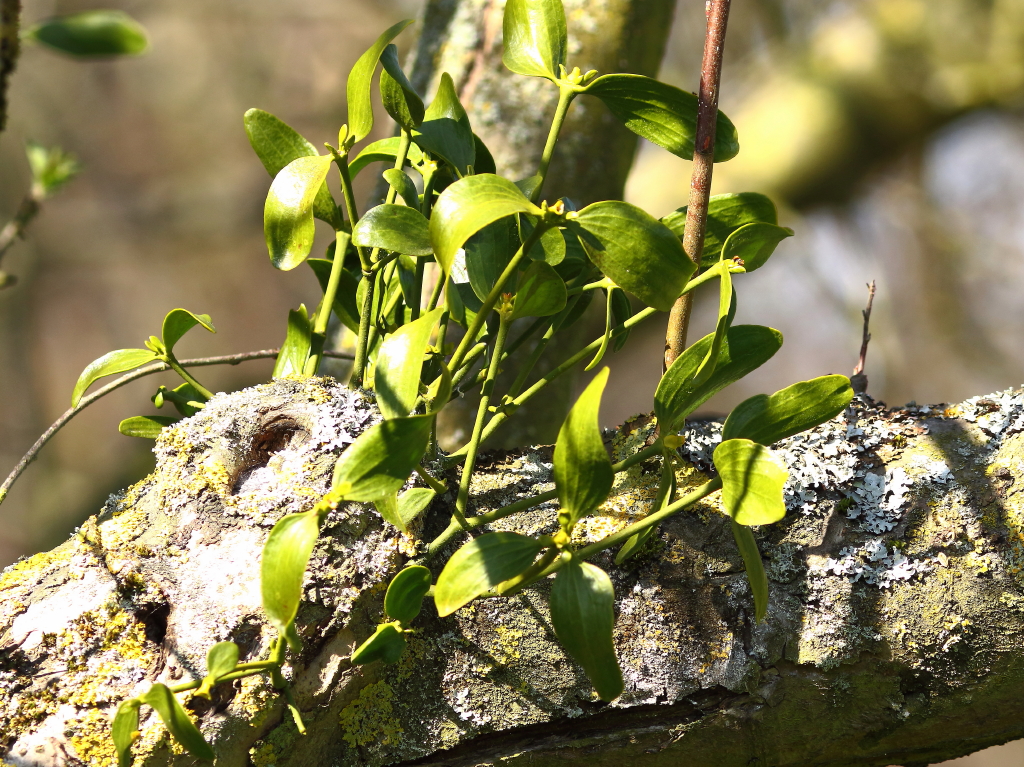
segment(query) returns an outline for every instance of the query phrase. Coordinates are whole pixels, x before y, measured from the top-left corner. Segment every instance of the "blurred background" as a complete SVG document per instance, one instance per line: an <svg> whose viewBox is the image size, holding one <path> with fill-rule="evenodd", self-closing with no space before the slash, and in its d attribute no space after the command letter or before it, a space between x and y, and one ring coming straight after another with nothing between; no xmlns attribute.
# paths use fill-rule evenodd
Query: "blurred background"
<svg viewBox="0 0 1024 767"><path fill-rule="evenodd" d="M762 191L779 202L781 223L796 229L765 269L738 281L740 321L772 325L786 335L785 348L757 375L707 407L719 413L744 397L828 372L850 373L858 354L867 281L878 281L868 361L869 393L891 404L949 402L1022 384L1024 371L1024 119L1024 0L733 0L720 105L738 126L742 150L735 160L716 167L714 191ZM85 365L110 349L139 346L175 305L212 315L218 335L193 331L178 348L182 356L206 356L279 346L288 308L316 302L317 287L310 271L276 272L267 259L262 233L262 205L270 181L245 139L241 114L253 105L274 112L316 144L334 140L345 115L344 88L349 67L379 31L400 18L420 15L419 0L243 0L152 2L109 0L148 27L152 50L140 58L81 63L26 45L12 81L9 128L0 137L0 217L12 215L30 182L24 141L58 144L81 159L83 173L51 201L3 264L20 282L0 295L0 464L5 475L42 431L68 408L73 383ZM141 478L152 467L151 443L119 436L116 425L124 417L154 412L147 399L161 381L155 376L130 385L88 409L51 442L0 507L0 566L60 541L113 491ZM610 426L649 408L660 372L664 319L657 319L608 360L614 372L602 419ZM642 145L625 196L658 217L686 203L691 165L651 145ZM680 0L661 79L689 90L696 89L704 28L703 1ZM200 370L207 387L231 390L268 379L271 361ZM97 6L80 0L39 0L25 5L23 23ZM955 765L1024 765L1024 749L1012 744ZM691 333L695 338L711 330L716 297L699 298ZM390 131L380 120L377 138Z"/></svg>

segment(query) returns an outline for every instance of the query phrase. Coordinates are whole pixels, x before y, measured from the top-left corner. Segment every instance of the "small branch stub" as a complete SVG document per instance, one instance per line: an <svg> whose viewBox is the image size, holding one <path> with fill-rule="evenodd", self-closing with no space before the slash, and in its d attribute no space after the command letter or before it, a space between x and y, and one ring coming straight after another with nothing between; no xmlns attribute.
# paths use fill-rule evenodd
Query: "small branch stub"
<svg viewBox="0 0 1024 767"><path fill-rule="evenodd" d="M873 281L867 285L869 294L866 308L862 310L863 322L862 342L858 362L854 369L851 378L851 385L855 393L860 394L866 393L868 382L868 378L864 372L867 352L871 336L869 329L871 312L877 284Z"/></svg>

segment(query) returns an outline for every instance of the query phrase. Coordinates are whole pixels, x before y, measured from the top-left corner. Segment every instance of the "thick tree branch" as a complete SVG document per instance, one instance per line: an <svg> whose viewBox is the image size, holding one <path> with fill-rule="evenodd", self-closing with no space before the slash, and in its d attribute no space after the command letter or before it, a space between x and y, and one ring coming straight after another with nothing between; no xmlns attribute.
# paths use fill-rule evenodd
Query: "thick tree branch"
<svg viewBox="0 0 1024 767"><path fill-rule="evenodd" d="M582 671L566 657L551 632L544 582L513 598L486 600L439 620L428 603L400 663L352 668L346 658L381 618L382 585L422 547L387 528L370 505L352 504L332 514L314 554L298 624L307 647L294 660L293 687L309 733L300 738L268 683L244 680L188 705L225 765L559 764L584 759L595 765L924 765L1024 735L1022 702L1024 598L1024 392L1008 392L943 409L882 410L867 400L828 425L777 446L791 471L786 520L757 532L771 583L769 618L756 626L748 586L716 496L663 524L655 543L635 561L616 569L608 551L595 560L612 575L617 597L616 645L626 680L626 693L609 707L598 703ZM203 676L206 648L228 638L242 645L243 660L259 659L273 637L262 616L254 566L269 528L282 514L306 508L327 488L335 456L376 417L368 400L324 378L305 382L281 381L218 397L160 438L155 473L112 500L65 545L17 564L0 576L0 755L17 767L107 763L109 717L118 702L159 680L174 684ZM485 512L551 488L549 447L483 456L469 513ZM577 529L580 546L605 536L648 512L660 469L657 458L621 474L610 501ZM677 476L681 494L704 480L718 426L692 423ZM155 716L143 720L136 765L192 764L170 750ZM554 529L556 509L549 504L490 525L535 534ZM623 426L610 445L618 460L652 439L653 425L645 419ZM438 500L414 531L419 542L437 535L450 517L451 494Z"/></svg>

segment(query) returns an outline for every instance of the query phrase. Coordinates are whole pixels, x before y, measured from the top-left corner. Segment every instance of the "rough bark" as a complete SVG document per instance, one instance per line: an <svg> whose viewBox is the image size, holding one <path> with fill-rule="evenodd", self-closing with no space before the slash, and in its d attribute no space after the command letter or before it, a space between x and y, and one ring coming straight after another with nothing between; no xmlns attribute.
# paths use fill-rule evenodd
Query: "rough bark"
<svg viewBox="0 0 1024 767"><path fill-rule="evenodd" d="M387 529L371 506L352 504L331 514L311 564L299 625L307 647L294 661L293 684L310 733L300 738L268 683L255 679L224 686L212 703L188 702L224 765L553 765L585 758L593 765L916 765L939 761L1024 735L1022 630L1024 626L1024 392L1006 392L948 408L886 411L865 400L831 423L779 446L792 474L785 521L757 531L771 584L770 617L754 626L749 590L716 496L665 523L650 550L623 568L602 557L617 593L616 641L627 691L612 705L603 705L552 636L543 583L512 599L481 601L442 621L428 603L400 663L353 668L346 658L381 617L382 588L420 544L447 522L453 494L437 500L410 541ZM272 636L260 610L257 563L268 528L285 513L308 507L325 490L336 455L376 417L367 395L347 391L329 379L282 381L215 397L202 413L166 430L157 443L157 471L109 502L64 545L13 565L0 578L0 755L17 767L114 764L108 722L116 703L158 680L174 683L203 675L206 648L229 638L252 660L265 653ZM551 487L549 448L490 454L473 488L479 511ZM602 536L646 512L659 471L656 460L620 476L609 502L577 532L581 542ZM682 490L704 480L718 425L691 424L678 479ZM136 765L193 764L170 744L153 715L144 718ZM608 435L610 449L620 458L650 440L654 425L644 418ZM556 510L549 505L499 522L496 527L534 533L553 530Z"/></svg>
<svg viewBox="0 0 1024 767"><path fill-rule="evenodd" d="M452 76L475 130L494 155L499 174L515 180L536 174L558 98L558 90L545 79L515 75L501 64L504 0L430 0L425 8L419 43L413 55L412 79L421 92L433 95L442 71ZM565 0L570 40L569 65L603 73L626 72L657 76L672 23L676 0ZM552 201L568 195L579 208L594 201L621 199L638 140L594 97L577 98L570 110L544 188L544 198ZM571 374L548 389L548 394L525 405L521 416L502 428L495 440L507 446L552 441L569 406L575 378ZM458 402L442 416L442 440L452 447L460 445L470 430L477 402L472 398ZM545 369L547 359L561 360L578 347L580 326L555 338L538 369Z"/></svg>

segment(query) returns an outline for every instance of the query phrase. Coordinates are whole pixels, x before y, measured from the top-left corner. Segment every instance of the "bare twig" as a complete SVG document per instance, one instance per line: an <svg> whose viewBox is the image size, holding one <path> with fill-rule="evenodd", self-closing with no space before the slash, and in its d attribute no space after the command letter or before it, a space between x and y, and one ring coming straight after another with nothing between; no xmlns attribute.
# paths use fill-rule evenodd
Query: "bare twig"
<svg viewBox="0 0 1024 767"><path fill-rule="evenodd" d="M867 285L869 293L868 300L866 307L862 312L863 320L863 328L862 343L858 362L854 369L851 378L851 386L858 395L866 392L868 381L867 377L864 373L868 345L871 339L871 335L869 331L870 317L876 289L875 280Z"/></svg>
<svg viewBox="0 0 1024 767"><path fill-rule="evenodd" d="M9 248L19 239L24 238L26 228L39 212L44 195L39 185L33 184L32 189L22 200L14 216L0 231L0 260L4 256ZM13 286L17 281L16 277L0 270L0 289Z"/></svg>
<svg viewBox="0 0 1024 767"><path fill-rule="evenodd" d="M709 198L712 178L717 114L723 52L731 0L707 0L707 24L699 93L697 126L690 194L684 231L683 248L693 262L699 264L704 242ZM692 303L692 294L687 294L677 300L671 311L667 331L664 363L666 368L684 351Z"/></svg>
<svg viewBox="0 0 1024 767"><path fill-rule="evenodd" d="M167 364L160 362L139 368L124 375L82 399L77 406L69 409L42 434L20 461L0 487L0 504L5 499L11 487L43 448L64 425L85 408L110 393L133 381L153 374L167 371L171 369ZM183 367L194 367L227 364L234 365L251 360L273 358L279 353L279 349L269 349L232 355L180 360L179 364ZM326 351L321 353L327 357L346 359L352 359L352 355L344 353Z"/></svg>

